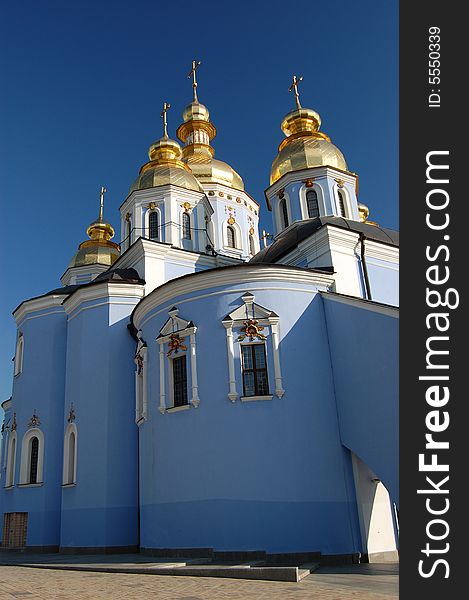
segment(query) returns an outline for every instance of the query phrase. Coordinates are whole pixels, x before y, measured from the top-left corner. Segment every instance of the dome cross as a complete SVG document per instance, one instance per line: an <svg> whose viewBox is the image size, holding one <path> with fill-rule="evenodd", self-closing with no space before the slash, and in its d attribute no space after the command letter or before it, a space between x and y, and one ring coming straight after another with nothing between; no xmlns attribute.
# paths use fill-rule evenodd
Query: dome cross
<svg viewBox="0 0 469 600"><path fill-rule="evenodd" d="M103 186L101 187L100 196L100 204L99 217L99 221L102 221L103 219L103 211L104 199L104 195L107 191L107 189Z"/></svg>
<svg viewBox="0 0 469 600"><path fill-rule="evenodd" d="M301 107L299 97L298 84L303 80L303 76L300 76L298 79L295 74L294 76L293 74L293 82L288 91L291 92L293 89L294 91L296 104L298 109L302 108Z"/></svg>
<svg viewBox="0 0 469 600"><path fill-rule="evenodd" d="M196 71L199 66L200 66L201 62L201 61L192 60L192 68L190 72L188 74L188 78L192 78L193 96L193 100L194 102L198 102L197 93L197 88Z"/></svg>
<svg viewBox="0 0 469 600"><path fill-rule="evenodd" d="M163 120L164 132L164 137L166 138L168 137L167 128L167 112L170 108L172 106L168 103L164 102L163 109L163 110L160 115L161 116Z"/></svg>

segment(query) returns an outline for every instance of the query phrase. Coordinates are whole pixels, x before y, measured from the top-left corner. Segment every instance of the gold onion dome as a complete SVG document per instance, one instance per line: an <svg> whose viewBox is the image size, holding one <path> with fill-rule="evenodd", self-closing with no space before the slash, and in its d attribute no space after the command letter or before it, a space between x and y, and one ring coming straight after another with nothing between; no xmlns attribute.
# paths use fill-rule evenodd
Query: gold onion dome
<svg viewBox="0 0 469 600"><path fill-rule="evenodd" d="M116 261L120 254L120 248L117 243L110 241L114 236L115 232L112 226L103 219L103 203L105 188L101 188L101 198L100 211L98 219L90 224L86 232L90 239L81 243L78 250L70 262L69 267L76 267L95 264L110 266Z"/></svg>
<svg viewBox="0 0 469 600"><path fill-rule="evenodd" d="M140 168L139 175L132 186L130 191L145 189L162 186L170 184L183 188L194 191L202 192L203 191L198 181L194 176L186 163L182 161L182 151L178 142L169 138L167 134L166 112L170 105L165 103L162 115L164 119L164 136L150 146L148 154L150 160Z"/></svg>
<svg viewBox="0 0 469 600"><path fill-rule="evenodd" d="M189 77L193 77L193 85L194 95L193 100L183 111L183 122L177 130L177 137L185 144L182 150L182 160L188 165L195 176L201 183L219 183L240 190L244 190L244 183L241 177L231 166L224 162L214 158L215 151L210 142L216 135L216 128L210 121L210 115L207 107L198 101L197 94L196 70L200 62L193 61Z"/></svg>
<svg viewBox="0 0 469 600"><path fill-rule="evenodd" d="M297 87L301 77L298 81L294 75L294 82L290 89L295 89L297 108L286 115L281 124L281 129L287 137L280 143L277 156L272 164L270 181L272 185L285 174L289 172L326 165L347 171L347 165L344 157L340 150L331 142L329 136L319 130L321 123L321 119L318 113L311 109L301 107Z"/></svg>

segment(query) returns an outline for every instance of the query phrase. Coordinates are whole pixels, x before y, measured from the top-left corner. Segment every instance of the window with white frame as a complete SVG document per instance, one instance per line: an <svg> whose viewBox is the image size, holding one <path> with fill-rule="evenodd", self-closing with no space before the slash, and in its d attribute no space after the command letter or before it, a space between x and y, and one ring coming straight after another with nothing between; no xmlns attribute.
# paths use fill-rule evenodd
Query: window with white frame
<svg viewBox="0 0 469 600"><path fill-rule="evenodd" d="M251 233L249 236L249 244L250 254L252 255L256 254L255 249L255 244L254 237Z"/></svg>
<svg viewBox="0 0 469 600"><path fill-rule="evenodd" d="M182 215L182 238L185 239L190 240L191 238L191 221L190 216L187 212L183 212Z"/></svg>
<svg viewBox="0 0 469 600"><path fill-rule="evenodd" d="M159 346L159 366L160 400L159 411L163 413L173 410L180 410L191 406L198 408L200 401L198 394L196 339L197 328L192 321L185 320L179 316L179 310L175 307L169 311L169 318L162 327L156 341Z"/></svg>
<svg viewBox="0 0 469 600"><path fill-rule="evenodd" d="M231 225L227 225L227 246L231 248L236 248L236 235L235 230Z"/></svg>
<svg viewBox="0 0 469 600"><path fill-rule="evenodd" d="M63 485L71 485L76 483L77 465L77 426L73 423L69 423L66 429L64 437L64 449L63 472Z"/></svg>
<svg viewBox="0 0 469 600"><path fill-rule="evenodd" d="M26 432L23 438L22 444L21 455L20 484L25 485L39 484L43 482L44 439L43 432L37 428L33 428Z"/></svg>
<svg viewBox="0 0 469 600"><path fill-rule="evenodd" d="M306 192L306 202L307 206L308 218L317 218L320 214L319 209L318 196L316 190L311 189Z"/></svg>
<svg viewBox="0 0 469 600"><path fill-rule="evenodd" d="M14 364L14 376L18 375L22 372L23 368L24 344L24 335L20 332L17 339L15 355Z"/></svg>
<svg viewBox="0 0 469 600"><path fill-rule="evenodd" d="M269 378L275 382L275 394L279 399L284 395L279 352L279 317L272 311L254 303L254 295L248 292L242 296L243 303L225 318L222 322L226 331L228 362L229 390L228 397L231 402L235 402L240 396L241 391L241 400L262 399L271 399L272 395L270 391ZM268 356L270 352L273 363L270 375ZM236 366L239 360L240 374Z"/></svg>
<svg viewBox="0 0 469 600"><path fill-rule="evenodd" d="M342 217L346 217L345 204L343 192L339 189L337 191L337 195L338 205L339 215Z"/></svg>
<svg viewBox="0 0 469 600"><path fill-rule="evenodd" d="M285 198L284 198L280 200L279 207L279 211L281 219L281 223L283 228L287 228L289 224L288 211L286 200Z"/></svg>
<svg viewBox="0 0 469 600"><path fill-rule="evenodd" d="M16 431L12 431L9 436L7 453L6 476L5 487L10 487L14 485L15 478L16 456L17 440L17 436Z"/></svg>
<svg viewBox="0 0 469 600"><path fill-rule="evenodd" d="M155 210L150 212L148 221L149 225L149 239L155 241L159 240L159 213Z"/></svg>

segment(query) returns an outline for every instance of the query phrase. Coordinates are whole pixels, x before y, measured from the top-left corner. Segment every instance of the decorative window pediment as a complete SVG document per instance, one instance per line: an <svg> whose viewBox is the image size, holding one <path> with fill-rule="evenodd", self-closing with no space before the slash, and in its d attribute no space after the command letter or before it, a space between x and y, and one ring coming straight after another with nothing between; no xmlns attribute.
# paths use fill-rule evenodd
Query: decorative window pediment
<svg viewBox="0 0 469 600"><path fill-rule="evenodd" d="M231 402L235 402L239 396L237 389L237 382L235 366L235 356L240 359L242 371L244 398L252 397L253 393L246 394L247 387L256 390L255 399L272 398L265 391L268 387L266 352L267 348L272 351L275 385L275 394L280 398L284 395L279 356L279 341L278 332L279 316L274 312L254 302L255 298L252 293L248 292L241 297L243 304L238 307L224 318L222 322L226 330L229 373L229 390L228 397ZM262 350L248 352L247 349L235 351L235 343L244 347L248 344L256 344L263 345ZM251 386L247 386L246 381L250 376L255 383ZM261 383L262 374L265 370L265 383ZM256 356L259 363L256 366ZM264 362L261 366L261 358ZM260 389L262 393L257 393Z"/></svg>

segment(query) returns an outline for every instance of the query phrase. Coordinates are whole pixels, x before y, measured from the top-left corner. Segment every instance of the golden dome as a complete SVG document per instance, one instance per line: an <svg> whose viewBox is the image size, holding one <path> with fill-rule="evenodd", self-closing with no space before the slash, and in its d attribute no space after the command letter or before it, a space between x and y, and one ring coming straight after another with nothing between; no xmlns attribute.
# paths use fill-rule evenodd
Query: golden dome
<svg viewBox="0 0 469 600"><path fill-rule="evenodd" d="M182 159L190 168L195 177L202 183L220 183L239 190L244 190L244 183L241 177L231 166L224 162L213 158L215 151L210 142L216 135L216 128L209 120L209 110L195 99L183 111L183 122L177 130L177 136L185 144L182 150Z"/></svg>
<svg viewBox="0 0 469 600"><path fill-rule="evenodd" d="M140 170L139 175L132 186L130 191L162 186L170 184L190 190L199 192L203 191L199 183L192 173L190 168L181 160L182 156L181 148L177 141L169 139L166 135L150 146L149 153L150 161L143 165Z"/></svg>
<svg viewBox="0 0 469 600"><path fill-rule="evenodd" d="M76 267L95 264L110 266L115 262L120 255L120 248L118 244L110 241L115 233L113 227L108 223L103 220L103 201L105 189L102 187L101 196L101 204L99 218L95 221L91 223L87 229L87 234L90 239L83 242L79 245L79 249L70 262L69 267Z"/></svg>
<svg viewBox="0 0 469 600"><path fill-rule="evenodd" d="M344 157L340 150L331 142L329 136L319 131L321 120L319 114L311 109L299 107L286 115L281 124L281 128L287 137L279 144L278 154L272 164L270 182L272 184L285 174L289 172L326 165L347 171L347 165Z"/></svg>

